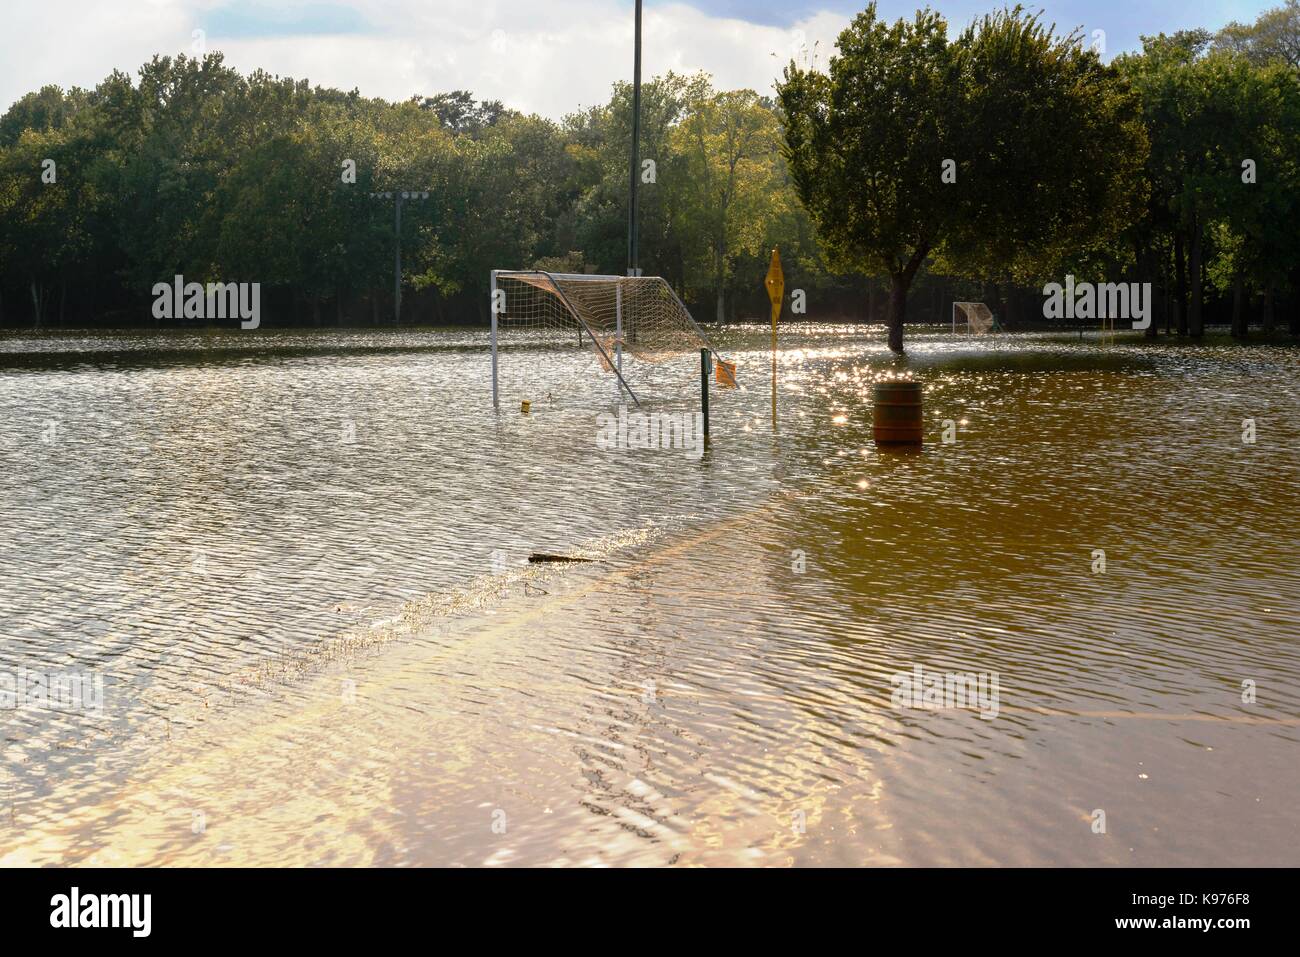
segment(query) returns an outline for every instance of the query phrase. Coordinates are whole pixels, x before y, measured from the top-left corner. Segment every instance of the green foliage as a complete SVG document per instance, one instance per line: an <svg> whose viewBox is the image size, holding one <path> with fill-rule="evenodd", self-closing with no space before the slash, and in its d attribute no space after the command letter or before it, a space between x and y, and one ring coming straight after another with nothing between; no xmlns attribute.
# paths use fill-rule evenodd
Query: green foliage
<svg viewBox="0 0 1300 957"><path fill-rule="evenodd" d="M790 63L777 90L786 117L786 151L800 195L836 268L889 275L892 287L890 347L901 352L906 293L917 271L932 253L943 270L975 277L1029 279L1111 239L1123 229L1142 200L1140 171L1147 151L1143 130L1131 117L1135 104L1116 75L1072 37L1059 37L1019 7L983 18L950 43L944 19L928 9L890 24L878 19L874 2L842 33L827 73ZM945 165L956 181L944 181Z"/></svg>
<svg viewBox="0 0 1300 957"><path fill-rule="evenodd" d="M374 301L392 294L394 201L371 198L373 192L428 191L429 198L402 204L403 280L434 299L480 316L490 268L565 262L571 267L621 274L625 267L631 89L618 83L609 102L557 122L512 111L459 90L392 104L257 71L242 77L214 53L203 58L155 57L133 79L117 71L90 93L47 88L21 99L0 121L0 288L45 291L56 284L147 316L142 305L153 284L181 273L196 281L258 281L313 306L333 298L342 317L360 297ZM655 181L640 183L642 268L668 277L683 294L721 302L729 289L760 291L768 248L779 243L812 274L821 259L778 152L779 122L772 104L751 91L714 91L707 77L669 74L643 85L641 157L655 162ZM40 161L49 156L60 163L57 185L40 184ZM344 160L355 163L355 182L343 182Z"/></svg>
<svg viewBox="0 0 1300 957"><path fill-rule="evenodd" d="M1147 170L1152 194L1143 226L1154 245L1166 250L1164 276L1187 274L1187 283L1175 290L1179 300L1187 300L1187 332L1198 336L1203 329L1201 263L1213 287L1223 292L1240 284L1268 296L1293 284L1300 261L1300 238L1296 224L1300 194L1300 85L1290 48L1298 23L1295 4L1263 14L1255 26L1232 25L1213 39L1204 30L1144 38L1143 53L1119 58L1117 65L1138 96L1151 147ZM1186 249L1186 262L1177 258Z"/></svg>
<svg viewBox="0 0 1300 957"><path fill-rule="evenodd" d="M600 273L623 274L628 264L627 235L632 99L631 84L615 83L611 102L566 117L563 129L570 145L567 151L574 162L578 197L570 224L572 237L569 244L584 250L588 262ZM683 175L683 158L674 151L669 137L688 111L688 104L708 97L709 82L706 76L685 77L671 73L642 84L641 98L640 159L655 161L657 183L639 185L639 263L646 274L661 275L680 288L685 280L685 257L679 232L686 224L670 218L667 189Z"/></svg>
<svg viewBox="0 0 1300 957"><path fill-rule="evenodd" d="M67 93L57 86L50 85L21 97L0 119L0 147L14 146L24 131L31 130L39 132L57 131L64 129L77 113L86 107L87 97L85 91L75 88Z"/></svg>
<svg viewBox="0 0 1300 957"><path fill-rule="evenodd" d="M1228 23L1213 40L1217 48L1242 55L1254 65L1261 66L1277 63L1294 69L1300 69L1300 0L1286 0L1282 6L1262 13L1254 24Z"/></svg>
<svg viewBox="0 0 1300 957"><path fill-rule="evenodd" d="M686 285L689 289L712 288L716 294L717 320L725 320L724 296L739 255L758 256L767 246L773 225L789 197L780 176L779 127L774 113L749 90L720 92L700 91L689 103L686 117L675 129L669 143L674 155L681 157L680 173L669 180L664 192L683 247Z"/></svg>
<svg viewBox="0 0 1300 957"><path fill-rule="evenodd" d="M818 304L863 294L866 277L889 277L892 346L901 349L907 291L917 277L928 299L940 275L1011 289L1076 275L1147 274L1183 300L1198 331L1202 273L1220 293L1272 295L1300 289L1300 92L1298 0L1288 0L1253 24L1144 38L1144 49L1105 66L1072 35L1063 37L1017 7L978 19L950 41L944 19L929 9L889 24L870 6L845 30L826 71L789 64L774 102L752 90L718 90L707 75L666 74L643 84L640 158L653 161L655 179L638 183L640 265L719 318L766 314L763 278L771 248L780 247L790 289L801 288ZM631 88L615 83L609 100L554 122L455 90L392 103L256 71L243 76L214 55L154 57L134 77L115 71L93 90L44 88L25 95L0 117L0 296L6 323L23 309L37 326L63 315L65 300L106 321L148 321L152 284L172 278L263 282L272 325L288 311L333 301L340 321L392 313L395 203L371 194L427 190L429 198L402 204L403 283L417 291L422 314L484 320L489 269L527 266L621 274L626 268ZM40 181L44 161L56 163L57 183ZM1241 181L1245 159L1255 163L1256 182ZM955 182L942 179L945 160L955 161ZM355 182L343 181L345 159L355 163Z"/></svg>
<svg viewBox="0 0 1300 957"><path fill-rule="evenodd" d="M952 221L942 239L941 259L959 274L1036 284L1113 242L1145 207L1147 189L1142 173L1149 146L1134 95L1115 70L1103 66L1094 52L1084 48L1078 36L1057 37L1034 16L1023 16L1018 8L989 15L967 29L956 43L960 90L950 142L961 144Z"/></svg>
<svg viewBox="0 0 1300 957"><path fill-rule="evenodd" d="M789 64L777 92L785 117L786 154L799 195L816 224L834 268L894 275L916 270L951 220L952 209L939 177L942 161L952 153L948 139L957 89L957 68L946 37L947 23L932 11L919 11L911 23L901 19L890 25L877 19L874 2L839 36L839 55L831 59L829 74Z"/></svg>
<svg viewBox="0 0 1300 957"><path fill-rule="evenodd" d="M442 93L429 97L415 99L422 109L429 110L435 114L444 128L456 134L477 134L496 123L506 112L504 105L499 101L489 101L475 102L472 93L461 89L447 93Z"/></svg>
<svg viewBox="0 0 1300 957"><path fill-rule="evenodd" d="M490 267L528 261L555 248L555 224L578 196L564 139L555 123L506 111L497 103L475 103L462 91L395 105L256 71L245 77L226 67L219 53L201 59L156 57L140 69L138 81L116 72L89 95L50 87L21 99L0 121L0 288L43 291L54 283L69 283L108 301L139 306L154 284L181 272L193 280L257 281L314 304L332 295L340 306L360 295L383 296L392 288L394 201L371 199L373 191L428 190L429 200L404 204L402 234L406 281L446 297L484 286ZM57 183L40 183L41 160L58 161ZM343 182L344 160L355 163L356 182Z"/></svg>

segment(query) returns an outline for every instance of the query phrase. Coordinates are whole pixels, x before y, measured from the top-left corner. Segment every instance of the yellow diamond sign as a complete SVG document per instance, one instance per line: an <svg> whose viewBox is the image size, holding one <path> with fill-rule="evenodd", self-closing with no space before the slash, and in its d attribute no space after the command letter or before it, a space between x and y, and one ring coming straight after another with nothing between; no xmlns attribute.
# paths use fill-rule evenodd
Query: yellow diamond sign
<svg viewBox="0 0 1300 957"><path fill-rule="evenodd" d="M784 277L778 249L773 249L770 264L765 283L773 308L774 319L778 315L782 301L784 288Z"/></svg>

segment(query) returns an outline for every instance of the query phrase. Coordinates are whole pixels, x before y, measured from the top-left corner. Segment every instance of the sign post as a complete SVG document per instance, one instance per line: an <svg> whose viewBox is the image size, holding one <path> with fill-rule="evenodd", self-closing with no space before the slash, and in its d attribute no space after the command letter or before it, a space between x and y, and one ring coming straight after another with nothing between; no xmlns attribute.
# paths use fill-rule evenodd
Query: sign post
<svg viewBox="0 0 1300 957"><path fill-rule="evenodd" d="M775 432L777 424L777 323L781 312L784 290L784 276L778 249L774 247L765 283L771 304L771 321L772 325L771 338L772 364L772 423Z"/></svg>
<svg viewBox="0 0 1300 957"><path fill-rule="evenodd" d="M700 348L701 370L701 402L703 437L704 442L707 446L709 439L709 377L712 370L712 362L709 348Z"/></svg>

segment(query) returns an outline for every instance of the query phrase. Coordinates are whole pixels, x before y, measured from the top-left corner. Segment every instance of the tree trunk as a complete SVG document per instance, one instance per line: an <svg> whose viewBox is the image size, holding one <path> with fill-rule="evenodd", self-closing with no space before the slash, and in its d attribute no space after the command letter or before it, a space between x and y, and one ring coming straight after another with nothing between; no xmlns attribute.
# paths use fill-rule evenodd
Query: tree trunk
<svg viewBox="0 0 1300 957"><path fill-rule="evenodd" d="M1271 334L1275 331L1276 318L1275 314L1274 297L1274 292L1272 286L1270 285L1265 288L1263 296L1262 315L1262 330L1266 335Z"/></svg>
<svg viewBox="0 0 1300 957"><path fill-rule="evenodd" d="M871 324L874 320L876 313L876 292L875 283L870 279L867 280L867 309L866 324Z"/></svg>
<svg viewBox="0 0 1300 957"><path fill-rule="evenodd" d="M725 247L724 242L720 240L715 253L715 277L717 294L716 303L716 323L721 326L725 323L725 293L724 289L725 271Z"/></svg>
<svg viewBox="0 0 1300 957"><path fill-rule="evenodd" d="M1144 244L1138 252L1139 276L1139 282L1150 284L1151 295L1147 300L1148 324L1143 336L1148 339L1156 339L1158 331L1156 300L1157 292L1162 290L1157 282L1155 255L1149 245Z"/></svg>
<svg viewBox="0 0 1300 957"><path fill-rule="evenodd" d="M42 297L37 282L33 279L30 284L30 288L34 312L34 329L39 332L42 327Z"/></svg>
<svg viewBox="0 0 1300 957"><path fill-rule="evenodd" d="M1233 298L1231 328L1231 334L1234 338L1243 339L1247 336L1248 321L1246 313L1245 286L1243 275L1239 274L1234 278L1233 289Z"/></svg>
<svg viewBox="0 0 1300 957"><path fill-rule="evenodd" d="M1188 309L1188 334L1194 338L1202 338L1204 331L1203 298L1203 277L1201 224L1198 219L1193 215L1188 267L1190 274L1190 299Z"/></svg>
<svg viewBox="0 0 1300 957"><path fill-rule="evenodd" d="M1289 284L1291 288L1291 293L1286 300L1288 306L1287 315L1288 332L1294 336L1300 336L1300 265L1289 271Z"/></svg>
<svg viewBox="0 0 1300 957"><path fill-rule="evenodd" d="M1176 289L1170 281L1170 276L1166 273L1164 277L1165 281L1164 286L1163 305L1165 333L1167 337L1172 334L1172 325L1176 301Z"/></svg>
<svg viewBox="0 0 1300 957"><path fill-rule="evenodd" d="M1176 280L1175 315L1178 336L1188 336L1188 297L1186 267L1186 259L1183 234L1181 229L1175 232L1174 249Z"/></svg>
<svg viewBox="0 0 1300 957"><path fill-rule="evenodd" d="M903 273L892 273L891 277L890 300L890 310L888 334L888 345L891 351L897 354L904 354L903 328L906 312L907 291L910 284L910 278Z"/></svg>

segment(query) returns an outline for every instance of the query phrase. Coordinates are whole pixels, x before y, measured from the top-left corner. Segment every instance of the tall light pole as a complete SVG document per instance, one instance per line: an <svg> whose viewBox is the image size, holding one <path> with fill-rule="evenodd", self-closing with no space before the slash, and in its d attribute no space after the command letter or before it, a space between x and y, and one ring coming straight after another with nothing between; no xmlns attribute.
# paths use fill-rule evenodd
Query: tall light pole
<svg viewBox="0 0 1300 957"><path fill-rule="evenodd" d="M429 196L428 191L405 190L396 192L373 192L368 195L372 199L395 199L395 265L394 288L394 325L400 324L401 290L401 212L403 202L415 200L427 200Z"/></svg>
<svg viewBox="0 0 1300 957"><path fill-rule="evenodd" d="M638 195L641 65L642 0L636 0L635 6L634 55L634 69L632 103L632 130L631 161L629 185L628 265L628 276L635 276L639 274L638 261Z"/></svg>

